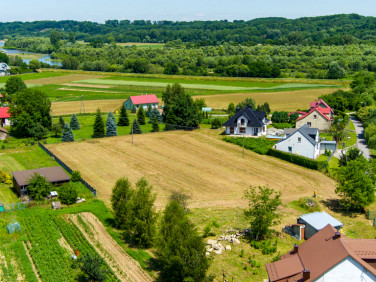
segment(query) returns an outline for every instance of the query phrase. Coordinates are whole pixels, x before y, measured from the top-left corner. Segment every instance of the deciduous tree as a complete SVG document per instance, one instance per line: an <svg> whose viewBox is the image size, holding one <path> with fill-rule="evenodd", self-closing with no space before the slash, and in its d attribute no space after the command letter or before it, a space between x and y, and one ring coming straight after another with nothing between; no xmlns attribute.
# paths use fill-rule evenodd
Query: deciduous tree
<svg viewBox="0 0 376 282"><path fill-rule="evenodd" d="M42 200L47 196L50 191L51 185L44 176L42 176L39 174L35 173L31 178L29 181L29 186L27 187L28 193L30 197L37 201Z"/></svg>

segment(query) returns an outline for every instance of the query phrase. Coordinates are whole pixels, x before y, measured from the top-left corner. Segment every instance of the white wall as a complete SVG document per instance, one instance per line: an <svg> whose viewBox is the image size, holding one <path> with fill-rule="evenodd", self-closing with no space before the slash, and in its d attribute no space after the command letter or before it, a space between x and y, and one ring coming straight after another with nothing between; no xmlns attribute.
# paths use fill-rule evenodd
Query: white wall
<svg viewBox="0 0 376 282"><path fill-rule="evenodd" d="M376 281L376 277L372 274L367 271L364 267L351 257L348 257L333 267L315 281L325 282L329 281L338 282L357 282L357 281L361 282Z"/></svg>
<svg viewBox="0 0 376 282"><path fill-rule="evenodd" d="M274 146L275 149L289 153L288 147L292 147L292 151L291 153L295 154L309 158L314 159L319 155L320 147L321 146L315 146L306 139L300 132L296 132L289 138L285 139ZM299 144L298 140L299 136L301 138L301 142Z"/></svg>
<svg viewBox="0 0 376 282"><path fill-rule="evenodd" d="M5 123L2 125L6 126L10 126L11 125L10 120L8 117L6 120L5 118Z"/></svg>
<svg viewBox="0 0 376 282"><path fill-rule="evenodd" d="M236 127L234 127L234 135L243 135L243 133L240 133L241 118L245 120L244 124L247 125L248 123L248 119L244 116L243 115L239 117L237 121L238 121L238 126ZM245 135L250 135L254 136L254 127L246 127ZM259 136L266 135L267 127L268 126L264 125L265 129L264 133L263 131L263 127L259 127L257 136ZM230 127L226 127L226 134L230 135Z"/></svg>

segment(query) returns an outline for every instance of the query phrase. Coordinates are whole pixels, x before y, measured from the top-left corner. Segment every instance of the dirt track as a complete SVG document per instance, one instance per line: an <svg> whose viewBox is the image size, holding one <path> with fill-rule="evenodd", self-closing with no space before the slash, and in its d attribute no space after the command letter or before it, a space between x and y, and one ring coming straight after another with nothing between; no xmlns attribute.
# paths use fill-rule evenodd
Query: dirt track
<svg viewBox="0 0 376 282"><path fill-rule="evenodd" d="M149 274L143 270L140 265L127 254L122 247L118 245L116 241L110 236L101 222L93 214L85 212L79 214L83 220L91 230L92 235L88 233L79 223L77 219L77 215L70 215L71 220L75 223L91 244L106 261L121 281L153 281ZM101 245L101 249L97 247Z"/></svg>

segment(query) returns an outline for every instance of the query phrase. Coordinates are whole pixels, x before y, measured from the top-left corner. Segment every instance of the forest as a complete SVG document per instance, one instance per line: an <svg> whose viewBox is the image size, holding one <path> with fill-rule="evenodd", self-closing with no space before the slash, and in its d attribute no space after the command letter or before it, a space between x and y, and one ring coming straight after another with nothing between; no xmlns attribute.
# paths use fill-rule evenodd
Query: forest
<svg viewBox="0 0 376 282"><path fill-rule="evenodd" d="M267 44L276 45L295 45L299 44L310 45L343 45L361 42L375 42L376 36L376 18L363 16L355 14L341 14L337 15L314 17L308 17L296 19L276 18L260 18L247 21L241 20L235 20L231 22L226 20L216 21L197 21L187 22L135 20L108 20L103 24L89 21L81 22L68 20L64 21L5 22L0 24L0 37L13 36L49 36L52 30L61 30L67 39L71 31L76 39L91 42L98 40L108 43L115 42L130 42L165 43L179 39L184 42L189 42L200 46L217 45L229 42L245 45Z"/></svg>

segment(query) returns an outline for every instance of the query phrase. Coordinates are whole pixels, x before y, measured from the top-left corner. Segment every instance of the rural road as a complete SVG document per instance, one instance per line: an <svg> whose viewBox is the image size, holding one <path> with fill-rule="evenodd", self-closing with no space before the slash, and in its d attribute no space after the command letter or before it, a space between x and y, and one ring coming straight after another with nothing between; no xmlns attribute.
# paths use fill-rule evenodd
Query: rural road
<svg viewBox="0 0 376 282"><path fill-rule="evenodd" d="M357 142L356 144L359 149L362 153L363 151L363 156L368 160L371 158L369 149L366 143L365 137L364 134L364 128L361 122L355 118L350 116L349 118L350 118L354 125L357 136Z"/></svg>

